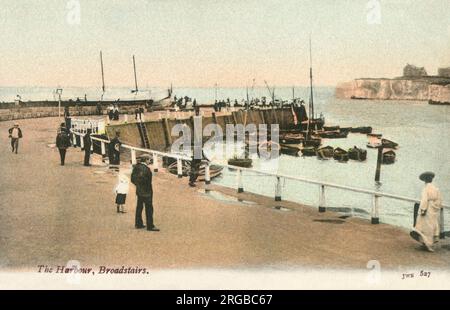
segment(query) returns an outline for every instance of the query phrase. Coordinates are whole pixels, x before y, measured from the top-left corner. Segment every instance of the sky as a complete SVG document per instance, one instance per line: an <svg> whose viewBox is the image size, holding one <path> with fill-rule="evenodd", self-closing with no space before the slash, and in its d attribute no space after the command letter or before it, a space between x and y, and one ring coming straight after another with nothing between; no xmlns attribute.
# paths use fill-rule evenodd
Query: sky
<svg viewBox="0 0 450 310"><path fill-rule="evenodd" d="M315 86L333 86L340 82L363 77L399 77L406 62L425 67L429 74L436 74L438 67L450 67L450 0L207 0L0 0L0 86L101 86L99 51L103 53L106 86L129 86L134 84L132 55L136 55L138 84L151 86L210 87L216 83L222 87L231 87L251 85L264 85L264 80L275 86L300 86L309 84L309 35L312 37L312 57Z"/></svg>

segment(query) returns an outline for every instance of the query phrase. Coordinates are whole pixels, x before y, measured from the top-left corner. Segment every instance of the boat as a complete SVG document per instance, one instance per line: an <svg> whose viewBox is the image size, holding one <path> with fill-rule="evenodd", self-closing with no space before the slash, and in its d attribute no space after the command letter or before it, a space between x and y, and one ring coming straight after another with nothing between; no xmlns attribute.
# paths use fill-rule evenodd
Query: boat
<svg viewBox="0 0 450 310"><path fill-rule="evenodd" d="M338 147L334 150L333 157L334 159L339 161L340 162L347 162L349 160L349 156L348 152L343 149Z"/></svg>
<svg viewBox="0 0 450 310"><path fill-rule="evenodd" d="M305 156L315 156L316 154L316 148L312 146L308 146L310 147L303 147L301 150L302 155Z"/></svg>
<svg viewBox="0 0 450 310"><path fill-rule="evenodd" d="M357 127L351 128L350 132L355 133L359 133L368 134L372 133L372 127L368 126L364 127Z"/></svg>
<svg viewBox="0 0 450 310"><path fill-rule="evenodd" d="M380 139L382 136L382 134L372 133L368 133L367 136L369 139L372 138L376 138Z"/></svg>
<svg viewBox="0 0 450 310"><path fill-rule="evenodd" d="M321 144L321 139L319 138L308 138L310 139L305 139L302 143L304 147L311 147L318 148Z"/></svg>
<svg viewBox="0 0 450 310"><path fill-rule="evenodd" d="M360 161L365 161L367 158L367 150L362 149L355 146L354 147L348 150L348 153L349 159Z"/></svg>
<svg viewBox="0 0 450 310"><path fill-rule="evenodd" d="M381 141L383 148L387 148L396 149L398 147L398 143L394 142L390 140L386 139L382 138L384 139L381 139Z"/></svg>
<svg viewBox="0 0 450 310"><path fill-rule="evenodd" d="M287 155L294 156L299 156L300 150L301 150L300 147L290 145L286 144L280 144L280 153Z"/></svg>
<svg viewBox="0 0 450 310"><path fill-rule="evenodd" d="M392 164L395 162L396 158L396 154L393 150L389 149L385 149L387 150L383 150L382 159L382 163L385 164Z"/></svg>
<svg viewBox="0 0 450 310"><path fill-rule="evenodd" d="M262 154L261 153L261 149L264 148L265 148L265 152L270 153L274 152L278 154L279 154L281 150L281 146L278 143L270 141L265 141L258 144L258 155Z"/></svg>
<svg viewBox="0 0 450 310"><path fill-rule="evenodd" d="M250 158L242 158L235 157L228 159L228 164L231 165L245 168L249 168L252 167L252 159Z"/></svg>
<svg viewBox="0 0 450 310"><path fill-rule="evenodd" d="M210 179L212 179L216 177L221 175L223 168L223 167L216 165L210 165ZM182 160L182 175L184 176L188 176L190 175L191 167L191 163L190 161ZM204 181L205 179L205 169L206 165L205 163L201 163L199 168L197 181ZM167 166L167 170L171 173L177 175L178 173L177 161L175 160Z"/></svg>
<svg viewBox="0 0 450 310"><path fill-rule="evenodd" d="M334 148L330 146L326 146L318 149L317 150L316 154L319 159L328 159L333 157L334 152Z"/></svg>
<svg viewBox="0 0 450 310"><path fill-rule="evenodd" d="M304 136L300 133L288 133L280 135L279 140L280 143L285 144L299 144L303 142L304 138Z"/></svg>
<svg viewBox="0 0 450 310"><path fill-rule="evenodd" d="M347 138L349 132L347 131L341 132L337 130L333 131L317 131L316 133L319 137L324 138L330 139L343 138Z"/></svg>
<svg viewBox="0 0 450 310"><path fill-rule="evenodd" d="M339 130L341 132L351 132L352 128L353 127L340 127Z"/></svg>
<svg viewBox="0 0 450 310"><path fill-rule="evenodd" d="M338 131L340 130L340 126L323 126L323 130L326 131Z"/></svg>

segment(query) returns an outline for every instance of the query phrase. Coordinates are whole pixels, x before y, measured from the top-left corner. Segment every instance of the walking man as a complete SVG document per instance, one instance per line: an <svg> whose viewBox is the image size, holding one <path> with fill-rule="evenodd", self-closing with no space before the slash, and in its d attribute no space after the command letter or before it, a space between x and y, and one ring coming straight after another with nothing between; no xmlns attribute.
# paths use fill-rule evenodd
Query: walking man
<svg viewBox="0 0 450 310"><path fill-rule="evenodd" d="M117 170L120 163L120 150L121 142L119 139L120 135L120 131L116 131L115 137L111 140L108 146L108 150L109 162L110 168L115 168L116 165Z"/></svg>
<svg viewBox="0 0 450 310"><path fill-rule="evenodd" d="M19 139L23 138L21 128L20 130L19 125L16 121L16 123L14 123L13 127L8 130L11 141L12 152L17 154L18 153Z"/></svg>
<svg viewBox="0 0 450 310"><path fill-rule="evenodd" d="M58 131L56 139L56 146L59 150L61 166L64 166L65 162L66 151L69 146L71 145L70 138L69 134L66 129L64 123L63 123Z"/></svg>
<svg viewBox="0 0 450 310"><path fill-rule="evenodd" d="M85 155L84 158L84 166L91 166L90 162L91 146L92 145L91 134L92 131L91 128L88 128L86 133L84 137L83 136L84 148Z"/></svg>
<svg viewBox="0 0 450 310"><path fill-rule="evenodd" d="M147 227L147 231L159 231L159 229L154 226L153 219L153 211L152 198L153 194L152 187L152 173L148 165L150 161L150 154L145 154L138 157L138 162L133 168L131 177L131 181L136 187L137 202L135 218L135 228L140 229ZM142 212L145 205L145 209L146 221L147 226L143 225Z"/></svg>

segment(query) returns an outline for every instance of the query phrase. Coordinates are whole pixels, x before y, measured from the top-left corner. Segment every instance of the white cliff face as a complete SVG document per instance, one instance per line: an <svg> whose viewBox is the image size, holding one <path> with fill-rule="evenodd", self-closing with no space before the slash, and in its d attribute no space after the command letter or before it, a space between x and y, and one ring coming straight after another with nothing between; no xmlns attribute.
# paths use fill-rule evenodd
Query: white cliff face
<svg viewBox="0 0 450 310"><path fill-rule="evenodd" d="M430 100L436 103L445 103L450 104L450 84L444 86L440 85L430 85L429 90L430 96Z"/></svg>
<svg viewBox="0 0 450 310"><path fill-rule="evenodd" d="M388 100L427 100L431 99L431 96L434 96L443 102L450 102L450 96L449 91L450 85L445 86L435 85L431 85L430 82L422 80L400 79L358 79L351 82L339 83L336 89L336 97L339 98L367 99Z"/></svg>

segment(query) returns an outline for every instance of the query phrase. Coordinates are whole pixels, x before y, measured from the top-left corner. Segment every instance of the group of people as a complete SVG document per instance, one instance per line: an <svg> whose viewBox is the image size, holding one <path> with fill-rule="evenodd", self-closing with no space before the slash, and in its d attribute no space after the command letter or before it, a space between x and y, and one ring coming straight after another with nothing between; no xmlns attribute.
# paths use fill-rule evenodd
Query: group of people
<svg viewBox="0 0 450 310"><path fill-rule="evenodd" d="M108 116L109 120L119 120L119 108L117 104L115 105L110 105L107 109Z"/></svg>
<svg viewBox="0 0 450 310"><path fill-rule="evenodd" d="M143 116L145 109L144 111L144 107L140 106L142 107L136 107L135 110L135 120L142 120L142 114Z"/></svg>

